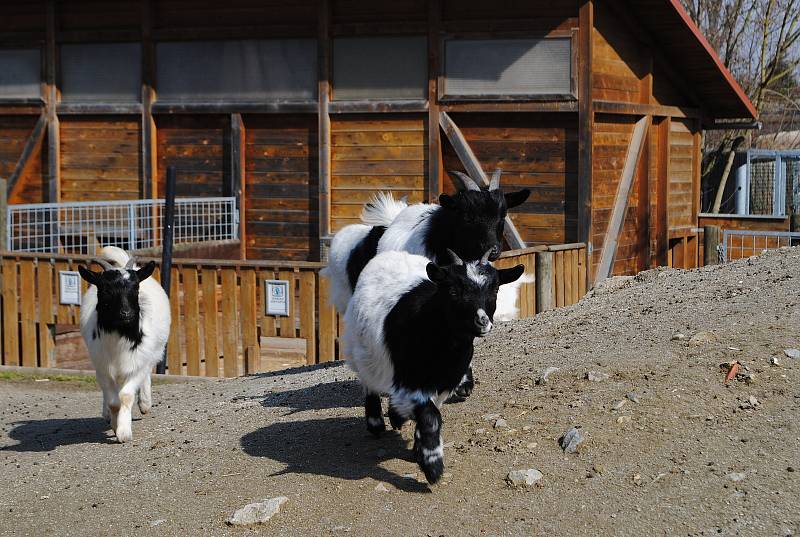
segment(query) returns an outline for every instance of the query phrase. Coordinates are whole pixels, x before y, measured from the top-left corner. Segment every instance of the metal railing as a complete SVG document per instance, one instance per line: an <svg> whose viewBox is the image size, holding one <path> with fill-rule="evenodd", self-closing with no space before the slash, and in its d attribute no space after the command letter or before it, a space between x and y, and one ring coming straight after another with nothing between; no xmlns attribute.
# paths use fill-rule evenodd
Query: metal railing
<svg viewBox="0 0 800 537"><path fill-rule="evenodd" d="M732 230L723 230L720 247L720 261L725 262L757 255L766 250L778 249L783 247L800 245L800 232L776 231Z"/></svg>
<svg viewBox="0 0 800 537"><path fill-rule="evenodd" d="M162 198L154 200L135 200L9 205L8 209L6 234L8 249L14 251L51 253L94 254L102 247L110 245L118 246L128 250L148 249L160 246L165 202ZM183 198L175 200L174 243L180 243L238 239L238 214L234 197L210 197L206 198Z"/></svg>

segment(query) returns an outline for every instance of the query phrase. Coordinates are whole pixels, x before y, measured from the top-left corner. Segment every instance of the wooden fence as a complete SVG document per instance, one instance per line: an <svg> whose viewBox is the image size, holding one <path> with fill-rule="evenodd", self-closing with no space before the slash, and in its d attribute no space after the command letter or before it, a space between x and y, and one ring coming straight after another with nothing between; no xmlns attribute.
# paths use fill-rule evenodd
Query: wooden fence
<svg viewBox="0 0 800 537"><path fill-rule="evenodd" d="M342 323L328 302L327 281L318 274L324 264L309 262L266 262L180 259L172 265L170 304L173 319L167 353L168 374L230 377L280 368L284 356L293 356L296 365L321 363L341 358L337 340L342 331ZM60 271L73 271L93 260L87 256L62 256L0 252L0 276L2 280L2 364L32 367L55 367L56 328L77 327L80 321L80 306L60 304ZM543 281L523 284L519 305L521 317L533 316L537 311L575 303L586 292L586 252L583 243L523 249L504 253L496 263L500 268L523 263L530 274ZM288 317L265 314L266 280L288 280L290 288ZM87 284L81 279L81 294ZM157 268L153 278L161 279Z"/></svg>

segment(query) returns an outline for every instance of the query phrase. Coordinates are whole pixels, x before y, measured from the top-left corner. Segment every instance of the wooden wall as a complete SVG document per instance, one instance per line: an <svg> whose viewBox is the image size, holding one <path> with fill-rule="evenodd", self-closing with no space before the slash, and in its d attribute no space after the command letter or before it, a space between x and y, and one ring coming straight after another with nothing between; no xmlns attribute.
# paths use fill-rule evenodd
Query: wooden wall
<svg viewBox="0 0 800 537"><path fill-rule="evenodd" d="M163 197L165 190L166 168L173 164L177 170L176 196L193 197L211 197L227 195L224 190L225 179L230 175L230 148L226 136L229 126L228 116L212 115L165 115L156 118L157 134L158 177L155 197Z"/></svg>
<svg viewBox="0 0 800 537"><path fill-rule="evenodd" d="M577 119L574 114L553 114L452 114L454 119L488 176L497 168L502 169L501 188L506 192L528 187L532 192L525 204L511 210L511 217L527 245L574 243L577 234ZM464 170L450 143L443 143L444 170ZM456 189L448 175L443 190L452 193Z"/></svg>
<svg viewBox="0 0 800 537"><path fill-rule="evenodd" d="M632 103L641 102L640 83L647 73L646 59L642 53L642 45L631 34L608 7L598 3L595 9L595 26L593 32L593 64L592 93L593 99Z"/></svg>
<svg viewBox="0 0 800 537"><path fill-rule="evenodd" d="M115 116L80 116L62 118L60 122L61 156L61 202L80 201L122 200L139 199L142 194L142 184L140 150L141 145L140 124L137 117Z"/></svg>
<svg viewBox="0 0 800 537"><path fill-rule="evenodd" d="M14 171L37 121L39 116L34 115L14 116L13 115L0 116L0 177L8 179ZM46 201L47 195L47 189L46 162L42 160L47 156L42 154L42 143L40 142L35 148L24 174L20 177L15 186L8 194L9 203L37 203Z"/></svg>
<svg viewBox="0 0 800 537"><path fill-rule="evenodd" d="M426 189L427 165L426 118L418 115L373 116L357 115L332 118L331 127L332 162L331 167L331 228L333 232L348 224L358 222L363 205L376 191L391 191L397 199L407 195L410 202L420 202L427 198Z"/></svg>
<svg viewBox="0 0 800 537"><path fill-rule="evenodd" d="M694 194L693 184L694 166L693 135L685 121L672 120L670 136L670 160L668 190L668 225L670 229L691 227L696 225L696 221L693 217L692 205Z"/></svg>
<svg viewBox="0 0 800 537"><path fill-rule="evenodd" d="M244 203L246 250L248 259L276 259L317 260L319 256L318 187L318 149L317 118L313 116L254 116L245 116L245 199Z"/></svg>

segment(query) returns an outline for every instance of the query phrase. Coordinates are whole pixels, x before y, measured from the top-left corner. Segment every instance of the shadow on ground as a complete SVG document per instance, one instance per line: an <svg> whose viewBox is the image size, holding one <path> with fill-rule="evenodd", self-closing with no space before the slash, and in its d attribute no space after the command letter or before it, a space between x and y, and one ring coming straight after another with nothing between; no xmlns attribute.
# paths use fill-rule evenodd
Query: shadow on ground
<svg viewBox="0 0 800 537"><path fill-rule="evenodd" d="M247 396L234 398L234 401L249 400L258 400L266 408L279 408L283 407L289 409L291 414L302 411L357 407L363 405L363 391L358 381L351 380L337 381L296 389L272 392L257 396Z"/></svg>
<svg viewBox="0 0 800 537"><path fill-rule="evenodd" d="M393 459L413 460L410 448L398 432L388 431L376 440L366 430L363 417L342 417L277 423L256 430L243 436L240 441L243 450L251 456L268 458L285 464L286 468L276 475L291 473L320 475L349 480L359 480L367 477L389 483L401 490L412 492L431 492L426 484L396 474L381 467L382 462Z"/></svg>
<svg viewBox="0 0 800 537"><path fill-rule="evenodd" d="M14 427L8 434L11 439L18 441L16 445L1 447L1 451L40 452L50 451L60 446L78 444L102 444L113 443L108 422L101 417L93 418L55 419L36 420L17 422Z"/></svg>

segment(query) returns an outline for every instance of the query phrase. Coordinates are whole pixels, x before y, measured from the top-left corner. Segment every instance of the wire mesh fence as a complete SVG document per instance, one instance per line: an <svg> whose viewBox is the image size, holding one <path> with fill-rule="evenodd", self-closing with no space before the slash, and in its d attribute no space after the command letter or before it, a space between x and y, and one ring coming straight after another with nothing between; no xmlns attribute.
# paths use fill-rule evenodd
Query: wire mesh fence
<svg viewBox="0 0 800 537"><path fill-rule="evenodd" d="M111 245L133 250L157 247L161 245L165 200L139 200L9 205L6 230L8 249L14 251L53 253L94 254L102 247ZM182 243L234 239L238 238L238 216L234 197L217 197L213 198L184 198L175 200L174 243Z"/></svg>
<svg viewBox="0 0 800 537"><path fill-rule="evenodd" d="M800 232L737 230L724 230L720 250L721 261L725 262L757 255L766 250L778 249L784 247L800 245Z"/></svg>

